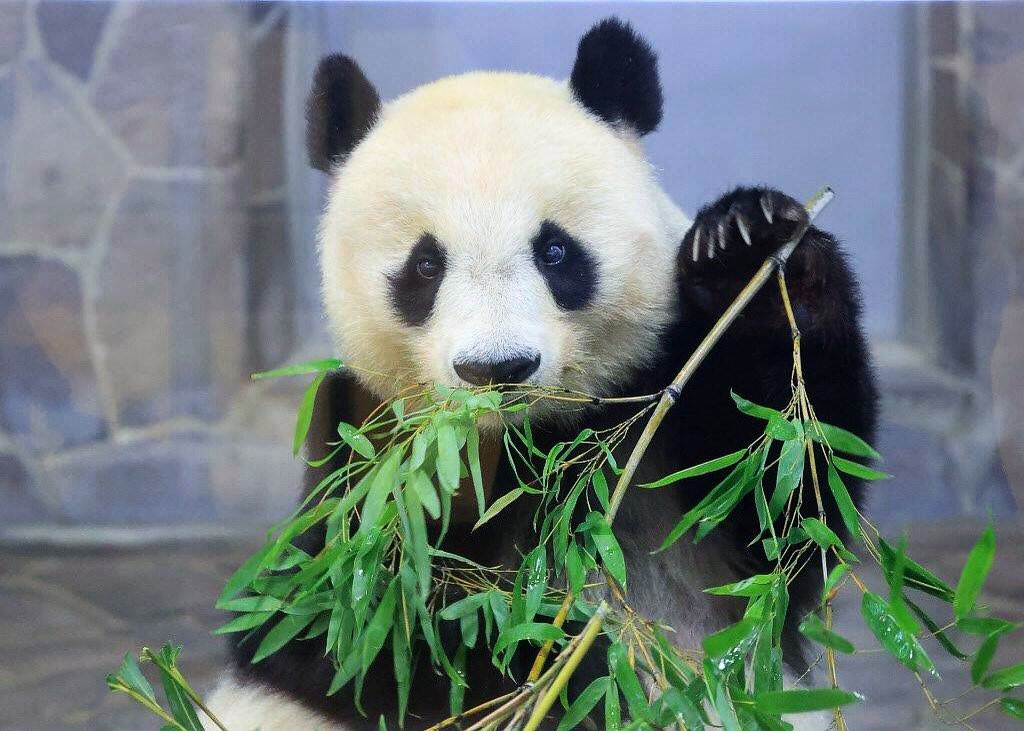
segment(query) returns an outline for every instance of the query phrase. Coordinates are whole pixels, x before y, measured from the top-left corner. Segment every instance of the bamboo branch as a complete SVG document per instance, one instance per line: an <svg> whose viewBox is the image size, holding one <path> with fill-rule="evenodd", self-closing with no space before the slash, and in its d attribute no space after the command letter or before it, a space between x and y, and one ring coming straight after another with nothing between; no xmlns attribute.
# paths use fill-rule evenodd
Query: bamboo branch
<svg viewBox="0 0 1024 731"><path fill-rule="evenodd" d="M588 651L599 633L605 616L608 610L607 602L602 602L588 622L580 636L581 640L543 696L536 704L523 731L536 731L547 712L555 702L561 690L565 686Z"/></svg>
<svg viewBox="0 0 1024 731"><path fill-rule="evenodd" d="M792 239L781 247L766 260L725 311L690 357L672 382L663 392L651 417L640 436L621 473L609 502L609 507L606 516L608 522L612 523L627 489L656 431L686 384L717 342L776 270L784 267L786 262L815 218L834 197L834 193L830 187L823 187L805 205L808 215L807 221L797 229Z"/></svg>

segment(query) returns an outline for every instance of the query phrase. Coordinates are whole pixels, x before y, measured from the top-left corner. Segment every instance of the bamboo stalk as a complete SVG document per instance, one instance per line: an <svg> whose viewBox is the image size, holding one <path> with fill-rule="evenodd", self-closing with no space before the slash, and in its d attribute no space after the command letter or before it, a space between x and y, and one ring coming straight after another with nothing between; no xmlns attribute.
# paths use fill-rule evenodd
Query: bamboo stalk
<svg viewBox="0 0 1024 731"><path fill-rule="evenodd" d="M588 622L580 636L581 640L544 694L536 704L525 726L523 731L536 731L547 712L555 702L561 690L566 684L590 648L600 631L605 616L608 610L607 602L602 602Z"/></svg>

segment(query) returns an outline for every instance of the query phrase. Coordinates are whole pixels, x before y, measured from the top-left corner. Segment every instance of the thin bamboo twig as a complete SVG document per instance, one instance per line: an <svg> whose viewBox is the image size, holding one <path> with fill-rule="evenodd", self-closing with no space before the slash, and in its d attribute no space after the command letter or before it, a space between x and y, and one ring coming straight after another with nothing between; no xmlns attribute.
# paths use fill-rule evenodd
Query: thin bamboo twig
<svg viewBox="0 0 1024 731"><path fill-rule="evenodd" d="M525 726L523 731L536 731L547 712L555 702L561 690L566 684L590 648L600 631L604 618L608 611L608 602L601 602L594 614L587 623L581 635L581 640L544 694L535 706Z"/></svg>
<svg viewBox="0 0 1024 731"><path fill-rule="evenodd" d="M783 267L814 219L835 196L831 188L823 187L806 204L808 215L807 221L795 233L792 239L766 260L725 311L690 357L672 382L663 392L650 418L627 461L613 491L606 516L608 522L612 523L628 487L655 433L684 386L734 320L760 290L774 271Z"/></svg>
<svg viewBox="0 0 1024 731"><path fill-rule="evenodd" d="M798 402L798 413L802 412L803 421L812 421L813 414L807 394L802 368L801 335L791 303L786 282L784 269L780 267L777 271L777 281L784 310L790 327L793 344L793 367L796 393ZM805 429L804 436L804 448L807 454L818 515L819 520L824 524L828 524L820 486L813 441ZM826 665L830 684L835 690L839 688L836 652L832 647L827 647L825 653ZM830 598L826 598L824 604L824 623L827 630L831 631L833 627L833 606ZM837 706L833 711L833 720L837 731L847 731L847 724L841 708ZM823 583L827 581L828 573L827 551L823 546L819 551L821 560L822 578Z"/></svg>
<svg viewBox="0 0 1024 731"><path fill-rule="evenodd" d="M542 645L538 652L532 667L527 678L527 682L535 682L540 675L547 658L553 646L554 640L547 640ZM553 626L560 628L563 626L574 599L572 592L568 591L557 613L552 622Z"/></svg>

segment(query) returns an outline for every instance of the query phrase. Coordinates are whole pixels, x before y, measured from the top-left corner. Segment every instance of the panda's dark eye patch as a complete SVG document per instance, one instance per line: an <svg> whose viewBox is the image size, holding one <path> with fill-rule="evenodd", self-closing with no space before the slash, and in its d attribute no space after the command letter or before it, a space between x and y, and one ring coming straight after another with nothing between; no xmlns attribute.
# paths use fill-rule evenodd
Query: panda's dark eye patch
<svg viewBox="0 0 1024 731"><path fill-rule="evenodd" d="M429 234L423 234L412 250L400 270L388 276L391 302L404 323L410 326L421 326L430 316L444 273L446 261L445 252L435 237Z"/></svg>
<svg viewBox="0 0 1024 731"><path fill-rule="evenodd" d="M597 268L595 260L582 244L575 240L563 229L553 222L544 221L532 244L536 265L545 278L557 305L563 310L577 310L587 307L592 301L596 290Z"/></svg>

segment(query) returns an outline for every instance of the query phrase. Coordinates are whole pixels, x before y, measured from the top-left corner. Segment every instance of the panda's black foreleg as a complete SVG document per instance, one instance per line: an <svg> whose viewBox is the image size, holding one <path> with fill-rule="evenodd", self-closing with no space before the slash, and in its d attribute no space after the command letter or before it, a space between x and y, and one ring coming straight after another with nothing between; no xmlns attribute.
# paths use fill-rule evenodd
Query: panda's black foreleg
<svg viewBox="0 0 1024 731"><path fill-rule="evenodd" d="M791 239L798 228L806 222L807 214L802 204L777 190L764 187L740 187L701 209L681 245L677 260L684 296L692 308L711 318L717 318L765 260ZM833 335L841 336L856 328L860 309L856 285L839 245L828 233L811 226L787 262L785 274L797 321L802 333L831 331ZM769 335L776 329L789 329L777 286L772 282L765 286L733 326L749 335L753 329Z"/></svg>
<svg viewBox="0 0 1024 731"><path fill-rule="evenodd" d="M805 381L819 417L870 438L873 434L877 401L866 342L862 330L859 288L841 245L828 233L811 226L785 266L786 286L801 335ZM722 313L765 260L790 240L807 215L802 204L781 192L765 187L740 187L701 209L681 244L677 261L685 318L706 330ZM789 390L788 374L792 366L790 327L776 282L769 280L740 315L713 354L709 368L732 389L748 388L747 398L762 397L777 403Z"/></svg>
<svg viewBox="0 0 1024 731"><path fill-rule="evenodd" d="M841 246L830 234L811 226L785 265L786 284L801 335L801 355L806 387L818 418L873 441L876 419L877 397L867 345L862 331L860 297L857 284ZM779 287L773 279L766 283L712 351L684 391L681 410L674 416L679 442L703 460L750 443L764 425L738 412L729 396L730 390L759 403L782 409L790 400L793 352L789 321L782 305ZM702 338L763 262L791 238L807 215L801 203L782 193L765 187L738 188L700 210L679 248L678 271L684 327L693 343ZM760 563L763 570L772 570L758 546L746 547L759 530L753 503L738 507L724 528L733 534L738 557ZM805 572L791 586L794 620L813 603L822 576ZM827 491L823 491L830 524L842 535L842 522ZM804 511L809 515L817 512L809 478L805 480ZM859 504L863 487L851 479L847 486ZM786 635L794 646L798 636L793 627ZM767 475L764 484L774 484L774 475Z"/></svg>

